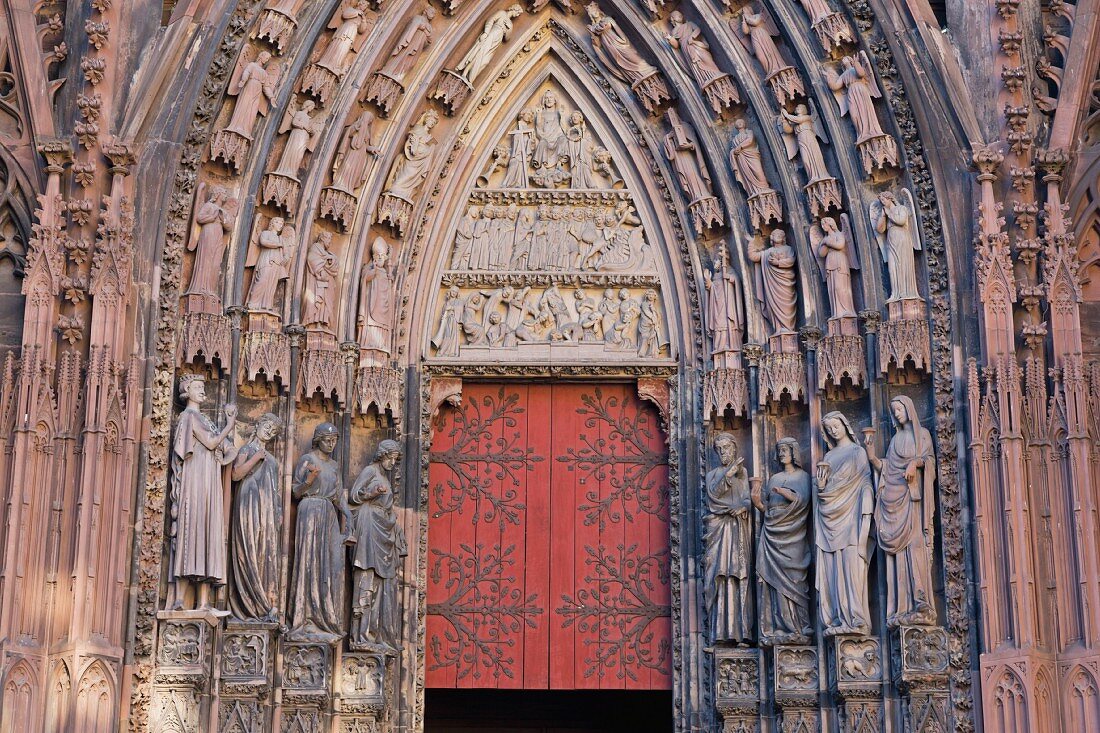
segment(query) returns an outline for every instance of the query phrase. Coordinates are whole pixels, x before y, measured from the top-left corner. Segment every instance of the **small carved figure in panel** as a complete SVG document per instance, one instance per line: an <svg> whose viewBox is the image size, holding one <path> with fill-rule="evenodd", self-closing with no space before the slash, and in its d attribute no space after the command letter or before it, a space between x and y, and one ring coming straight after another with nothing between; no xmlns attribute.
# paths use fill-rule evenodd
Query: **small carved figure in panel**
<svg viewBox="0 0 1100 733"><path fill-rule="evenodd" d="M306 327L333 333L335 311L337 262L335 256L328 248L332 240L332 233L325 231L321 231L307 253L302 313L302 322Z"/></svg>
<svg viewBox="0 0 1100 733"><path fill-rule="evenodd" d="M613 19L604 14L593 1L585 7L591 21L587 29L591 32L594 51L611 73L629 85L650 113L656 113L661 104L672 99L657 68L645 61L623 33Z"/></svg>
<svg viewBox="0 0 1100 733"><path fill-rule="evenodd" d="M293 496L298 500L294 559L289 597L290 629L287 637L296 640L334 641L343 635L342 622L344 603L345 545L354 542L354 537L349 534L351 523L339 467L332 456L340 435L335 425L326 422L318 425L313 434L312 450L301 457L294 469L292 489Z"/></svg>
<svg viewBox="0 0 1100 733"><path fill-rule="evenodd" d="M786 233L778 228L770 234L768 246L764 245L762 237L756 237L750 243L747 255L750 261L755 262L756 296L763 314L771 325L773 337L796 332L797 310L796 276L797 260L794 248L786 242Z"/></svg>
<svg viewBox="0 0 1100 733"><path fill-rule="evenodd" d="M881 255L887 266L891 288L889 301L920 300L917 280L915 252L921 250L921 243L916 228L917 222L911 194L907 188L901 188L900 196L890 191L883 191L870 207L870 218L875 231Z"/></svg>
<svg viewBox="0 0 1100 733"><path fill-rule="evenodd" d="M883 131L872 99L882 97L865 51L858 55L846 56L841 60L842 69L839 74L829 66L824 67L823 73L827 84L832 91L842 114L850 117L856 130L856 143L865 172L869 175L874 169L898 165L897 148L894 139Z"/></svg>
<svg viewBox="0 0 1100 733"><path fill-rule="evenodd" d="M743 343L744 321L743 293L740 279L729 265L727 246L725 240L718 242L719 261L715 264L713 274L705 272L705 286L707 291L706 318L707 330L711 337L711 353L715 368L741 368L741 352Z"/></svg>
<svg viewBox="0 0 1100 733"><path fill-rule="evenodd" d="M433 31L431 23L435 16L436 10L430 5L426 4L421 12L410 19L401 37L383 67L372 75L368 84L365 99L376 101L386 115L395 106L399 97L404 91L404 80L415 66L420 55L433 39Z"/></svg>
<svg viewBox="0 0 1100 733"><path fill-rule="evenodd" d="M759 12L754 13L751 6L747 6L739 12L740 23L736 23L738 15L730 23L739 39L743 41L764 70L766 80L771 87L781 107L798 97L805 97L804 86L800 75L787 61L778 48L774 39L780 35L766 7L762 6Z"/></svg>
<svg viewBox="0 0 1100 733"><path fill-rule="evenodd" d="M705 571L705 587L708 607L712 621L712 637L714 641L729 641L747 645L753 639L753 584L751 574L753 547L750 492L747 471L733 435L720 432L714 439L714 446L719 458L720 466L708 472L706 479L706 514L704 519Z"/></svg>
<svg viewBox="0 0 1100 733"><path fill-rule="evenodd" d="M700 234L710 227L723 225L722 209L713 194L710 174L696 142L693 129L681 119L674 108L670 108L666 113L671 129L665 138L664 145L666 158L671 162L683 191L688 200L695 230Z"/></svg>
<svg viewBox="0 0 1100 733"><path fill-rule="evenodd" d="M232 611L237 618L277 622L279 609L278 590L281 557L279 536L282 530L283 509L279 462L265 447L281 433L282 422L278 416L266 412L256 423L252 438L239 451L233 466L233 481L238 482L234 496L234 510L231 536L232 544L233 581L229 598Z"/></svg>
<svg viewBox="0 0 1100 733"><path fill-rule="evenodd" d="M534 124L536 143L532 159L532 166L535 171L533 179L539 186L552 187L565 177L560 158L566 151L567 141L566 137L567 113L561 106L554 91L548 89L544 93L534 113Z"/></svg>
<svg viewBox="0 0 1100 733"><path fill-rule="evenodd" d="M638 357L657 357L667 343L662 339L661 332L657 290L649 289L643 295L639 303L638 340Z"/></svg>
<svg viewBox="0 0 1100 733"><path fill-rule="evenodd" d="M753 479L752 502L763 516L757 555L757 569L762 585L760 620L762 642L772 645L807 644L813 631L811 620L808 575L811 557L808 533L808 524L811 502L810 476L802 467L798 440L789 437L780 439L775 445L775 458L783 469L771 475L762 492L760 479Z"/></svg>
<svg viewBox="0 0 1100 733"><path fill-rule="evenodd" d="M358 340L361 351L361 366L378 366L389 356L393 324L394 288L392 275L387 266L389 255L389 246L383 238L377 236L371 247L371 261L363 267L360 283L359 309L357 318Z"/></svg>
<svg viewBox="0 0 1100 733"><path fill-rule="evenodd" d="M440 324L431 341L439 356L457 356L460 340L461 326L463 321L465 304L458 287L451 285L446 294Z"/></svg>
<svg viewBox="0 0 1100 733"><path fill-rule="evenodd" d="M188 241L188 249L195 251L194 264L188 286L184 294L188 303L187 312L201 311L221 314L221 302L219 283L223 269L223 260L227 245L226 236L233 228L238 211L238 201L222 186L214 186L210 188L209 196L203 201L207 185L200 182L195 200L203 202L195 209L192 235Z"/></svg>
<svg viewBox="0 0 1100 733"><path fill-rule="evenodd" d="M389 222L400 234L404 233L411 216L413 199L428 175L432 162L436 144L431 132L438 122L438 115L431 109L422 114L416 124L410 129L401 153L395 160L386 183L378 210L377 223Z"/></svg>
<svg viewBox="0 0 1100 733"><path fill-rule="evenodd" d="M254 269L246 304L248 311L278 315L274 305L278 284L289 277L289 266L296 248L296 234L293 227L286 224L281 217L273 217L265 228L258 233L254 240L255 245L250 251L245 265Z"/></svg>
<svg viewBox="0 0 1100 733"><path fill-rule="evenodd" d="M523 11L521 5L515 4L495 13L486 22L482 32L473 45L456 67L455 71L471 86L475 83L477 78L491 60L494 53L509 38L513 25L513 20L521 15Z"/></svg>
<svg viewBox="0 0 1100 733"><path fill-rule="evenodd" d="M226 527L224 512L223 469L237 457L231 434L236 424L237 408L233 403L225 406L226 425L219 431L213 422L200 411L206 398L205 381L201 375L188 374L179 379L179 398L187 404L177 421L171 458L171 522L169 530L171 555L169 578L172 584L168 605L169 610L183 610L190 583L197 584L196 608L213 612L210 593L212 586L224 585L228 575L225 549Z"/></svg>
<svg viewBox="0 0 1100 733"><path fill-rule="evenodd" d="M380 647L390 650L398 649L398 630L400 615L397 580L400 559L407 554L407 545L394 508L394 493L388 476L401 457L399 444L392 440L383 440L379 444L373 460L358 476L349 493L349 503L354 509L354 533L357 540L353 550L354 593L350 639L353 648Z"/></svg>
<svg viewBox="0 0 1100 733"><path fill-rule="evenodd" d="M867 431L865 444L869 460L878 475L875 521L879 546L886 552L887 582L887 626L932 624L935 620L932 591L933 516L935 507L934 484L936 477L936 463L930 432L921 425L912 398L900 395L891 401L890 408L895 430L884 459L875 455L873 432Z"/></svg>
<svg viewBox="0 0 1100 733"><path fill-rule="evenodd" d="M743 118L739 118L734 121L735 134L731 140L730 161L735 177L744 189L747 195L753 226L757 229L770 222L782 223L782 209L778 193L769 184L764 173L762 157L754 133Z"/></svg>
<svg viewBox="0 0 1100 733"><path fill-rule="evenodd" d="M582 112L576 110L571 113L566 131L566 149L569 162L571 179L570 188L580 189L593 188L593 156L595 148L587 129L587 124Z"/></svg>
<svg viewBox="0 0 1100 733"><path fill-rule="evenodd" d="M870 555L869 540L874 501L870 464L865 449L858 445L855 433L846 417L837 410L825 415L822 420L823 433L829 450L817 467L816 482L818 494L815 527L815 537L817 549L816 580L821 619L826 636L870 633L867 578Z"/></svg>
<svg viewBox="0 0 1100 733"><path fill-rule="evenodd" d="M859 269L858 253L851 237L847 214L840 214L840 227L833 217L824 217L819 224L812 225L810 229L810 239L812 248L818 259L822 274L826 282L830 305L831 319L856 318L851 271Z"/></svg>
<svg viewBox="0 0 1100 733"><path fill-rule="evenodd" d="M267 68L272 55L249 44L242 50L229 84L226 94L237 98L228 126L215 134L211 140L211 160L220 158L238 172L247 158L252 138L252 133L257 117L266 115L274 96L281 69L276 63L271 70Z"/></svg>
<svg viewBox="0 0 1100 733"><path fill-rule="evenodd" d="M670 13L669 20L671 31L665 37L672 47L679 50L697 83L707 99L716 115L720 115L724 109L731 107L741 101L729 75L718 68L709 45L697 24L685 20L681 12L677 10Z"/></svg>

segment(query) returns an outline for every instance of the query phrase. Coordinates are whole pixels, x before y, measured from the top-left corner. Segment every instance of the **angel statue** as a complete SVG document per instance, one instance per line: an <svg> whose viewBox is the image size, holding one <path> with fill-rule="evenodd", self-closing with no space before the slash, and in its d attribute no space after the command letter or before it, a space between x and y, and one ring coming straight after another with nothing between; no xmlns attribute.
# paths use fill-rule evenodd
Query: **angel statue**
<svg viewBox="0 0 1100 733"><path fill-rule="evenodd" d="M199 183L196 201L203 201L195 210L193 222L197 229L188 240L188 249L195 251L194 265L185 295L200 295L220 303L218 285L223 268L223 260L227 244L225 236L233 228L239 208L238 200L230 195L228 190L220 186L211 186L208 198L205 183Z"/></svg>
<svg viewBox="0 0 1100 733"><path fill-rule="evenodd" d="M881 97L881 93L874 76L870 71L871 67L865 53L861 51L857 56L845 56L841 61L843 69L839 74L827 65L823 72L827 84L834 94L842 115L847 115L851 117L857 133L857 145L873 138L884 135L875 110L873 99Z"/></svg>
<svg viewBox="0 0 1100 733"><path fill-rule="evenodd" d="M915 252L922 249L920 239L915 229L917 220L911 192L906 188L901 188L899 196L890 191L884 191L869 207L871 221L875 231L881 255L887 265L891 287L891 292L888 302L913 299L920 300L917 280Z"/></svg>
<svg viewBox="0 0 1100 733"><path fill-rule="evenodd" d="M245 266L253 268L253 276L245 306L249 311L274 313L274 300L279 282L289 277L289 265L293 258L293 253L296 247L296 234L293 226L286 224L282 217L273 217L265 228L259 232L254 241L256 246L250 250Z"/></svg>
<svg viewBox="0 0 1100 733"><path fill-rule="evenodd" d="M766 76L770 77L789 65L782 56L774 40L779 34L773 22L766 9L762 8L759 12L754 13L751 6L747 6L740 11L740 29L752 54L759 62L763 68Z"/></svg>
<svg viewBox="0 0 1100 733"><path fill-rule="evenodd" d="M853 295L851 271L860 269L857 251L852 238L849 221L847 214L840 214L840 226L833 217L826 217L810 227L810 241L827 285L832 319L856 317Z"/></svg>
<svg viewBox="0 0 1100 733"><path fill-rule="evenodd" d="M290 133L274 173L296 179L306 152L312 152L318 140L323 127L322 115L312 116L317 104L312 100L306 100L299 108L293 99L285 112L279 130L279 134Z"/></svg>
<svg viewBox="0 0 1100 733"><path fill-rule="evenodd" d="M418 121L409 131L401 155L396 158L387 181L384 193L410 201L427 176L436 144L431 134L431 130L438 122L438 116L434 110L429 109L421 115Z"/></svg>
<svg viewBox="0 0 1100 733"><path fill-rule="evenodd" d="M271 54L263 50L258 51L253 45L246 45L241 53L231 78L227 93L237 99L234 110L226 130L250 140L257 116L265 116L275 95L275 89L280 73L280 66L276 64L274 68L269 70L267 66L271 59Z"/></svg>
<svg viewBox="0 0 1100 733"><path fill-rule="evenodd" d="M356 1L347 4L334 15L327 27L336 31L317 63L317 64L342 77L345 70L345 59L353 49L360 37L367 34L372 23Z"/></svg>
<svg viewBox="0 0 1100 733"><path fill-rule="evenodd" d="M798 104L793 114L781 109L779 123L786 147L787 155L789 160L799 157L806 172L808 184L830 178L818 140L828 144L829 140L811 104Z"/></svg>

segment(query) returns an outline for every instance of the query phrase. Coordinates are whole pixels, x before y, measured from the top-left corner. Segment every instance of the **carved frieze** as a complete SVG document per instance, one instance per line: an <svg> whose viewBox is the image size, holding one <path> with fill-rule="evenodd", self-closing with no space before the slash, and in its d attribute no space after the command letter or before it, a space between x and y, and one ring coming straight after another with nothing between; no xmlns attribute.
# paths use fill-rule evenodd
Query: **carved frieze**
<svg viewBox="0 0 1100 733"><path fill-rule="evenodd" d="M760 655L759 650L720 648L715 650L714 668L715 672L715 702L719 718L725 731L749 732L759 730L758 724L761 671Z"/></svg>
<svg viewBox="0 0 1100 733"><path fill-rule="evenodd" d="M817 703L819 686L818 653L816 646L775 646L772 650L772 660L774 671L774 698L781 717L781 732L786 733L805 731L814 732L820 730L820 713Z"/></svg>

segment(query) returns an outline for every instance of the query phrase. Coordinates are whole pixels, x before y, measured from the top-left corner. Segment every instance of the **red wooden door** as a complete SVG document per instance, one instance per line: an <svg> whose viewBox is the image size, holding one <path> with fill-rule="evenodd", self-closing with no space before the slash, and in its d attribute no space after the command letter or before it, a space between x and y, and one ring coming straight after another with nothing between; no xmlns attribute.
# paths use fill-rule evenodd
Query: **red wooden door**
<svg viewBox="0 0 1100 733"><path fill-rule="evenodd" d="M637 398L632 385L463 384L462 407L444 411L436 421L430 456L427 615L427 686L437 687L556 689L671 689L668 493L667 447L654 409Z"/></svg>

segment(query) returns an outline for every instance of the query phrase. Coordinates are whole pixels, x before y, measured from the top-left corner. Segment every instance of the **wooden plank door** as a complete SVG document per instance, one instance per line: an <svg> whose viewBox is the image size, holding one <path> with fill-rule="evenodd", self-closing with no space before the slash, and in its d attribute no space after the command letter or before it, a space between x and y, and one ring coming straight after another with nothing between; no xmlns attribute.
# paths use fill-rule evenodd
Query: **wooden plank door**
<svg viewBox="0 0 1100 733"><path fill-rule="evenodd" d="M464 383L462 407L443 412L436 422L429 466L427 685L433 687L552 689L671 689L668 487L667 447L654 409L636 398L633 385L542 384L528 385Z"/></svg>

